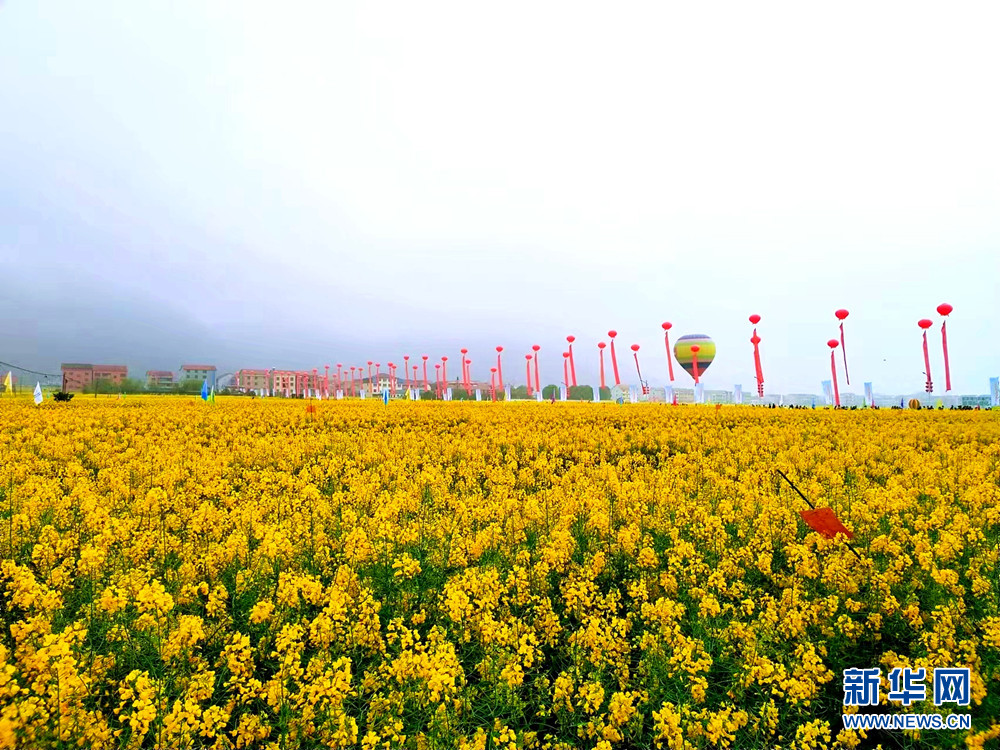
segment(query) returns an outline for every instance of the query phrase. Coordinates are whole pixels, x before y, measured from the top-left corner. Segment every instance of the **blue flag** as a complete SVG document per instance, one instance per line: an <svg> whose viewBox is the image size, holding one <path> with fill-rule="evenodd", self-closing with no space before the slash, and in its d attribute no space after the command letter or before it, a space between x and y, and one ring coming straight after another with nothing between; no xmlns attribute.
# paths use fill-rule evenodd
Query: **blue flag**
<svg viewBox="0 0 1000 750"><path fill-rule="evenodd" d="M201 392L201 397L203 401L208 401L209 397L209 391L208 386L207 381L203 381L203 386Z"/></svg>

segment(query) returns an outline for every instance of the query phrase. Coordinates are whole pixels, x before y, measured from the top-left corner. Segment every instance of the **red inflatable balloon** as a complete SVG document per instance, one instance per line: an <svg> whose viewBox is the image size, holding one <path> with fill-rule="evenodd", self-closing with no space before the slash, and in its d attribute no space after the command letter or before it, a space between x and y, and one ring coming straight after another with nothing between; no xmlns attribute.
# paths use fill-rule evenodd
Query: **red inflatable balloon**
<svg viewBox="0 0 1000 750"><path fill-rule="evenodd" d="M828 348L829 346L831 349L835 349L838 345L839 347L839 342L835 339L831 339L827 341Z"/></svg>
<svg viewBox="0 0 1000 750"><path fill-rule="evenodd" d="M631 344L631 350L635 352L637 352L640 348L641 347L637 344L633 344L632 346Z"/></svg>
<svg viewBox="0 0 1000 750"><path fill-rule="evenodd" d="M918 326L923 329L929 329L933 324L932 320L927 319L922 319L918 321Z"/></svg>
<svg viewBox="0 0 1000 750"><path fill-rule="evenodd" d="M668 322L664 322L660 325L665 331L669 331L672 327L672 323Z"/></svg>
<svg viewBox="0 0 1000 750"><path fill-rule="evenodd" d="M842 321L846 319L849 315L849 311L845 309L839 309L834 313L837 319Z"/></svg>
<svg viewBox="0 0 1000 750"><path fill-rule="evenodd" d="M757 314L754 314L749 316L749 320L753 325L757 325L760 321L761 320L761 316Z"/></svg>
<svg viewBox="0 0 1000 750"><path fill-rule="evenodd" d="M947 303L942 303L936 308L938 313L943 316L948 316L953 310L953 306Z"/></svg>

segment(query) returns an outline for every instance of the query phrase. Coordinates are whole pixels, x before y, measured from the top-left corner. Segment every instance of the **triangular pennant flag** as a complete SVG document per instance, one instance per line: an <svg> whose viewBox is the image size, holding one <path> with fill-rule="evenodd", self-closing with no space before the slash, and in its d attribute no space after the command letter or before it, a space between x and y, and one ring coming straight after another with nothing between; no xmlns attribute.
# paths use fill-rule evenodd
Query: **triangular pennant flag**
<svg viewBox="0 0 1000 750"><path fill-rule="evenodd" d="M43 397L42 391L39 382L36 382L36 386L33 393L34 401L35 405L39 405L42 403Z"/></svg>
<svg viewBox="0 0 1000 750"><path fill-rule="evenodd" d="M799 511L799 514L807 525L818 533L832 539L839 533L844 534L847 539L854 539L853 533L844 526L831 508L817 508L816 509Z"/></svg>
<svg viewBox="0 0 1000 750"><path fill-rule="evenodd" d="M207 381L203 381L203 385L201 391L201 397L203 401L208 401L209 397L209 393Z"/></svg>

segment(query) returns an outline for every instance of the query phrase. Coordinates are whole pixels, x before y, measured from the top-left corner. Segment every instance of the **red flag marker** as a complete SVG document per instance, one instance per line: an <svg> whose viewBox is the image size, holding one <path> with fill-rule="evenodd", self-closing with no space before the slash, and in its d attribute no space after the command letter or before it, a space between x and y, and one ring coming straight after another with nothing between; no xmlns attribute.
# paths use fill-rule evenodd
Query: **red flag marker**
<svg viewBox="0 0 1000 750"><path fill-rule="evenodd" d="M533 358L531 354L525 354L526 366L526 372L527 394L530 398L533 392L531 370L531 363Z"/></svg>
<svg viewBox="0 0 1000 750"><path fill-rule="evenodd" d="M838 533L844 534L847 539L854 539L853 533L843 525L832 509L828 508L817 508L808 510L799 511L799 515L810 528L828 538L834 538Z"/></svg>
<svg viewBox="0 0 1000 750"><path fill-rule="evenodd" d="M779 468L775 470L810 507L810 511L799 511L800 516L807 525L815 531L829 538L834 538L837 533L843 533L848 540L855 537L840 521L832 510L828 508L816 508L794 484ZM853 554L862 562L861 557L855 548L847 540L846 544Z"/></svg>
<svg viewBox="0 0 1000 750"><path fill-rule="evenodd" d="M502 367L501 355L503 351L503 346L496 346L497 358L497 373L498 387L502 390L504 389Z"/></svg>

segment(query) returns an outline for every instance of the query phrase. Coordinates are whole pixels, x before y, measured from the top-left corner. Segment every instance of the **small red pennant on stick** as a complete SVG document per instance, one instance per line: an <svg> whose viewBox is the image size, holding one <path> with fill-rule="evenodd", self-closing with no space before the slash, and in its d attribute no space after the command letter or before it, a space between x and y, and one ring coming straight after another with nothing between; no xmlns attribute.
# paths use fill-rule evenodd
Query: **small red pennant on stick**
<svg viewBox="0 0 1000 750"><path fill-rule="evenodd" d="M807 525L815 531L831 539L839 533L843 534L847 539L854 539L853 533L844 526L831 508L817 508L815 509L799 511L799 514Z"/></svg>

